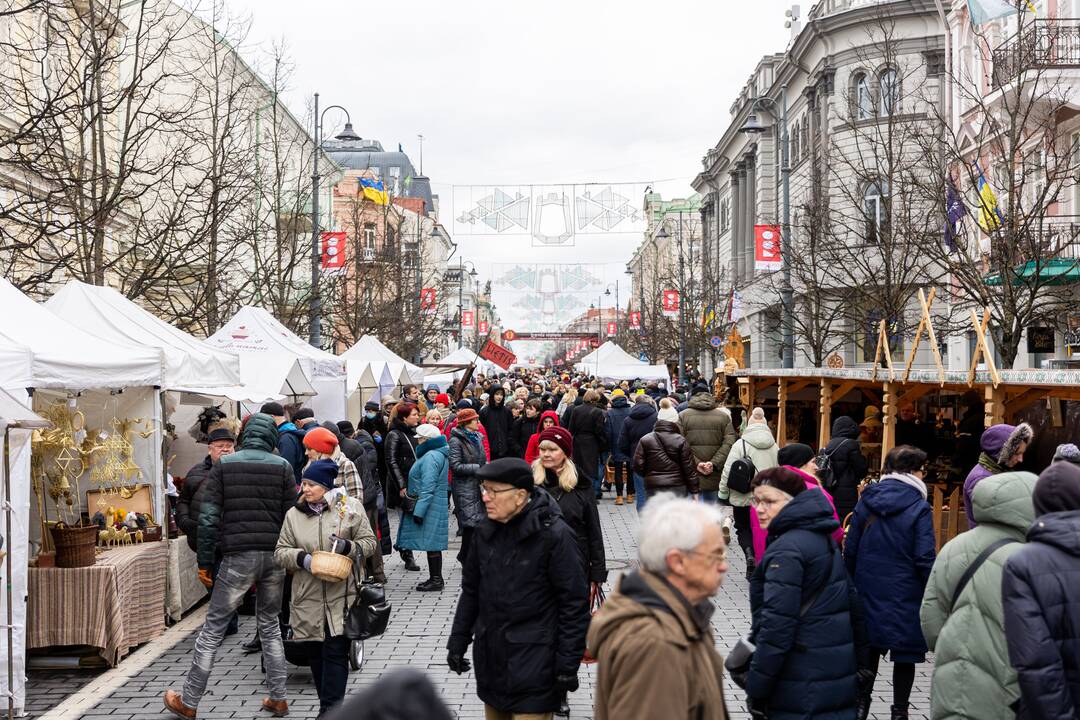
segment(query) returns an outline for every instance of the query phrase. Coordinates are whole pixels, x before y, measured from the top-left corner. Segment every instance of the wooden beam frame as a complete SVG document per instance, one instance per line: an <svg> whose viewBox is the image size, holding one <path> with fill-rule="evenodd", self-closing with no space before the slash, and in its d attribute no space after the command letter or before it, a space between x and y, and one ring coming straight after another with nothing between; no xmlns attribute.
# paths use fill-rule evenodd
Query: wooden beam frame
<svg viewBox="0 0 1080 720"><path fill-rule="evenodd" d="M820 383L819 418L820 424L818 437L819 445L819 449L826 447L831 437L831 413L834 395L831 380L828 378L821 378Z"/></svg>
<svg viewBox="0 0 1080 720"><path fill-rule="evenodd" d="M889 371L889 381L895 381L895 373L891 355L891 350L888 343L887 326L885 319L880 319L878 327L878 337L873 366L872 380L877 381L877 374L880 367L882 354L884 350L885 361Z"/></svg>
<svg viewBox="0 0 1080 720"><path fill-rule="evenodd" d="M973 353L968 375L968 386L973 387L977 365L981 355L984 359L989 370L993 387L996 388L1002 383L986 339L986 335L991 315L989 308L984 308L982 320L980 324L975 308L969 309L972 324L976 335L976 347Z"/></svg>
<svg viewBox="0 0 1080 720"><path fill-rule="evenodd" d="M928 339L938 371L940 383L943 387L945 380L945 372L936 337L930 312L936 293L936 288L931 288L928 296L924 296L924 291L920 288L917 293L921 309L921 316L912 347L906 362L903 382L908 382L912 368L921 340L924 330L928 335Z"/></svg>
<svg viewBox="0 0 1080 720"><path fill-rule="evenodd" d="M1010 397L1007 394L1004 403L1004 416L1007 418L1043 398L1051 392L1046 388L1034 387L1036 388L1028 388Z"/></svg>
<svg viewBox="0 0 1080 720"><path fill-rule="evenodd" d="M778 409L777 432L776 440L778 447L782 447L786 444L787 428L787 413L788 387L789 379L780 377L778 387Z"/></svg>
<svg viewBox="0 0 1080 720"><path fill-rule="evenodd" d="M883 430L881 448L881 463L883 468L886 455L892 450L895 445L896 422L897 412L897 385L892 382L886 382L883 386L882 418Z"/></svg>

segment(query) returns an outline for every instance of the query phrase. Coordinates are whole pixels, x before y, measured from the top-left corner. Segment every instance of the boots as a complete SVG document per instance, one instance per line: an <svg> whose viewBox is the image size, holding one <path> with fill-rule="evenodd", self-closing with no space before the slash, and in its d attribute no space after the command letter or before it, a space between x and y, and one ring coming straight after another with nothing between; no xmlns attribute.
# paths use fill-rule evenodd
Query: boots
<svg viewBox="0 0 1080 720"><path fill-rule="evenodd" d="M442 591L445 586L444 580L441 573L442 567L442 556L441 552L428 552L427 557L429 572L429 579L417 585L417 590L423 592L435 592Z"/></svg>
<svg viewBox="0 0 1080 720"><path fill-rule="evenodd" d="M411 550L401 550L400 553L402 559L406 570L409 571L419 571L420 567L415 561L413 553Z"/></svg>
<svg viewBox="0 0 1080 720"><path fill-rule="evenodd" d="M908 720L908 706L901 707L893 706L891 706L891 720Z"/></svg>
<svg viewBox="0 0 1080 720"><path fill-rule="evenodd" d="M867 720L868 718L872 702L872 694L860 691L857 696L856 701L856 720Z"/></svg>
<svg viewBox="0 0 1080 720"><path fill-rule="evenodd" d="M624 504L624 501L622 496L616 496L614 504L617 506L620 506Z"/></svg>

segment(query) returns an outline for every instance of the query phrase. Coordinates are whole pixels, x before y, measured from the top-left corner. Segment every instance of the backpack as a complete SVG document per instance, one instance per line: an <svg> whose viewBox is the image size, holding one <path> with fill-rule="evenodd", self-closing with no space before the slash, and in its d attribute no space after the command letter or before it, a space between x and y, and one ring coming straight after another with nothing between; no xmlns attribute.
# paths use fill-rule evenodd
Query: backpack
<svg viewBox="0 0 1080 720"><path fill-rule="evenodd" d="M734 461L729 471L727 485L729 490L744 494L750 493L752 481L757 473L755 465L746 453L746 442L742 439L744 456Z"/></svg>
<svg viewBox="0 0 1080 720"><path fill-rule="evenodd" d="M821 484L821 486L827 490L831 491L836 487L837 479L836 481L834 470L831 464L831 458L849 439L845 438L830 452L826 452L824 449L820 450L815 459L818 468L817 477Z"/></svg>

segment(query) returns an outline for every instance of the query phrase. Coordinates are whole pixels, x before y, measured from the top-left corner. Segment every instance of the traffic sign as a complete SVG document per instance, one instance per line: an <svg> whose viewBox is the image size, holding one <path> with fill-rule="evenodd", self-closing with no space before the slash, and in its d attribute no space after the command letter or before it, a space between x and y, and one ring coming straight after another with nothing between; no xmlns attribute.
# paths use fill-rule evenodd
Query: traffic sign
<svg viewBox="0 0 1080 720"><path fill-rule="evenodd" d="M723 343L723 339L719 336L712 336L709 340L709 344L714 348L719 348Z"/></svg>

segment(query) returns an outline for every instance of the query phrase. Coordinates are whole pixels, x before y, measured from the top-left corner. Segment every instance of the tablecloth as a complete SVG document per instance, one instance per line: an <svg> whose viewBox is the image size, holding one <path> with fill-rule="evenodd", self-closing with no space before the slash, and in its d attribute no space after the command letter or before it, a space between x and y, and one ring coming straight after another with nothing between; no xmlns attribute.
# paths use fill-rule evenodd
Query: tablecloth
<svg viewBox="0 0 1080 720"><path fill-rule="evenodd" d="M198 579L197 554L189 548L185 536L165 541L168 546L168 565L165 608L168 618L174 622L180 620L183 614L208 594L208 590Z"/></svg>
<svg viewBox="0 0 1080 720"><path fill-rule="evenodd" d="M166 628L164 608L168 546L165 542L148 542L130 546L111 549L99 554L95 566L79 568L29 568L26 648L37 648L67 645L87 645L99 648L104 659L114 666L133 648L162 634Z"/></svg>

